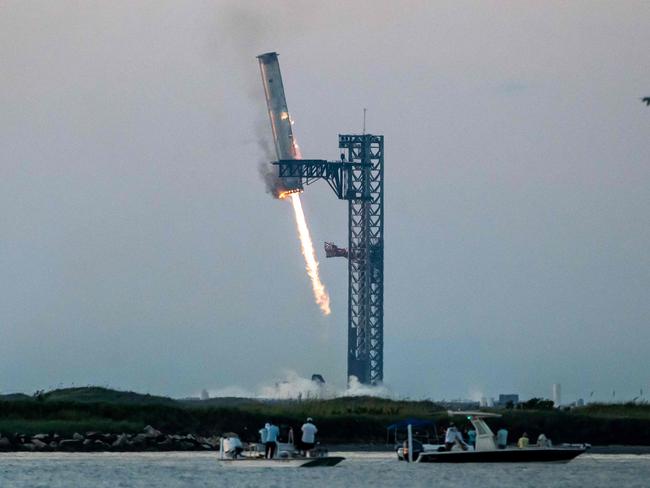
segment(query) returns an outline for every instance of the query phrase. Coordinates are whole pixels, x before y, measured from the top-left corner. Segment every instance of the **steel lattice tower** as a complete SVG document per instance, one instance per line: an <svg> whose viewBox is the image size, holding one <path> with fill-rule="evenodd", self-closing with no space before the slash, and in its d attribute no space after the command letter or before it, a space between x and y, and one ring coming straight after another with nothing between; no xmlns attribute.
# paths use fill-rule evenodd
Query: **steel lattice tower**
<svg viewBox="0 0 650 488"><path fill-rule="evenodd" d="M348 270L349 287L348 292L348 377L355 376L363 384L375 384L383 381L383 259L384 255L383 176L383 136L365 135L339 135L339 148L343 150L342 158L351 164L347 173L347 198L349 205Z"/></svg>

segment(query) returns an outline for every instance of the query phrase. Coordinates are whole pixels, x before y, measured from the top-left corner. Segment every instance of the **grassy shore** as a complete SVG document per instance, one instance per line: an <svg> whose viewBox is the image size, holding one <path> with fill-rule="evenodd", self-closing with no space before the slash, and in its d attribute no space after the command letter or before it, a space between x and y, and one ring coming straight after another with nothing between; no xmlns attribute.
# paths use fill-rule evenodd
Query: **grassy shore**
<svg viewBox="0 0 650 488"><path fill-rule="evenodd" d="M226 431L237 431L244 440L256 440L258 429L270 418L284 427L298 428L307 416L314 417L318 425L320 440L327 443L386 443L386 426L396 421L411 417L435 420L442 429L450 419L440 406L430 401L400 401L370 397L348 397L325 400L281 401L266 401L254 399L224 398L205 400L181 400L93 387L56 390L33 397L14 395L10 397L0 396L0 433L21 433L29 435L40 433L56 433L69 436L75 432L138 433L148 424L165 433L206 435L218 435ZM504 425L510 432L510 440L516 439L525 430L532 439L543 432L555 442L588 442L594 444L650 445L650 404L596 404L567 411L547 410L502 410L503 417L489 422L494 429ZM457 424L464 421L455 418Z"/></svg>

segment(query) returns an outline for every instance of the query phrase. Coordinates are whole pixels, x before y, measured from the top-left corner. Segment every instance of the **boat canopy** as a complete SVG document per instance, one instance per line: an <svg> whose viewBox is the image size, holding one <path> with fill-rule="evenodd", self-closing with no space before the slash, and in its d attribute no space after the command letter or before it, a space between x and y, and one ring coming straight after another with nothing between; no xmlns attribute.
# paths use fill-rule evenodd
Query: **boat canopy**
<svg viewBox="0 0 650 488"><path fill-rule="evenodd" d="M464 416L476 418L497 418L503 416L500 414L488 412L476 411L453 411L449 410L447 415L454 416Z"/></svg>

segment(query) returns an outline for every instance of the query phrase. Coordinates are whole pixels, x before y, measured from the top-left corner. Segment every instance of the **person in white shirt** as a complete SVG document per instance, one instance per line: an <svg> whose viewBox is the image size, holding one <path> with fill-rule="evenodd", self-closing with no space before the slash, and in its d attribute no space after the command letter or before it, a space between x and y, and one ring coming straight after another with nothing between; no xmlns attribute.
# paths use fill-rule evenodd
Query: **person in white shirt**
<svg viewBox="0 0 650 488"><path fill-rule="evenodd" d="M260 435L260 442L261 444L265 444L266 443L268 427L269 429L270 425L269 423L266 423L264 427L259 430L258 432Z"/></svg>
<svg viewBox="0 0 650 488"><path fill-rule="evenodd" d="M315 443L315 436L318 431L316 427L313 423L313 419L310 417L306 419L306 421L301 428L302 433L301 442L301 449L305 456L308 450L314 449Z"/></svg>
<svg viewBox="0 0 650 488"><path fill-rule="evenodd" d="M224 439L223 446L224 451L225 455L233 459L237 459L237 458L243 451L243 446L240 439L238 435L234 433L228 433Z"/></svg>
<svg viewBox="0 0 650 488"><path fill-rule="evenodd" d="M546 437L544 433L542 433L538 436L537 443L537 447L547 448L552 447L552 443L551 440Z"/></svg>
<svg viewBox="0 0 650 488"><path fill-rule="evenodd" d="M468 446L464 441L462 434L456 427L454 423L450 423L448 428L445 434L445 449L448 451L452 450L454 444L459 444L463 450L467 450Z"/></svg>

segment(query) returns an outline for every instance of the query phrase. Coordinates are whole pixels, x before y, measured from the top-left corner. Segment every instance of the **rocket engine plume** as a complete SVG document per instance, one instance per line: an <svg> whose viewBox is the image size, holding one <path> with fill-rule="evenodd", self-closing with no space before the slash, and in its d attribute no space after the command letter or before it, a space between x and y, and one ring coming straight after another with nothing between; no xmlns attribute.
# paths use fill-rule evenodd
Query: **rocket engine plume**
<svg viewBox="0 0 650 488"><path fill-rule="evenodd" d="M302 207L299 193L294 192L287 195L290 197L294 212L299 236L301 244L301 250L305 260L306 268L309 277L311 281L314 297L324 315L328 316L331 312L330 305L330 298L320 278L318 270L318 262L316 258L313 244L309 230L307 225Z"/></svg>

